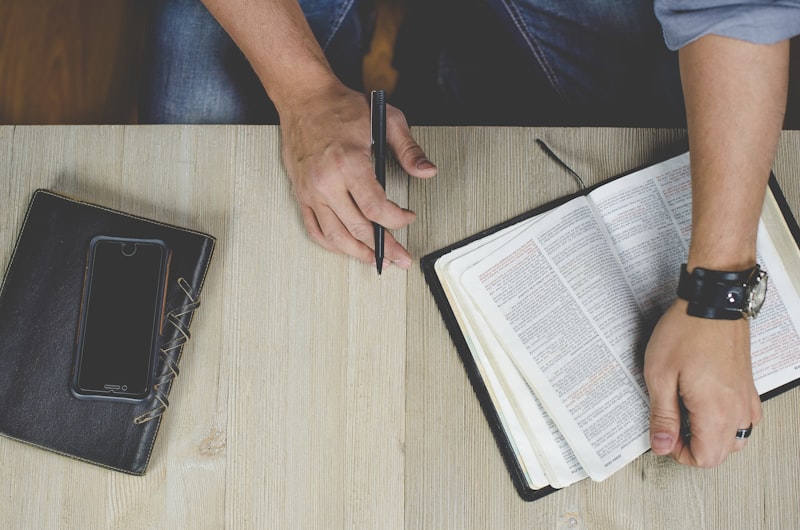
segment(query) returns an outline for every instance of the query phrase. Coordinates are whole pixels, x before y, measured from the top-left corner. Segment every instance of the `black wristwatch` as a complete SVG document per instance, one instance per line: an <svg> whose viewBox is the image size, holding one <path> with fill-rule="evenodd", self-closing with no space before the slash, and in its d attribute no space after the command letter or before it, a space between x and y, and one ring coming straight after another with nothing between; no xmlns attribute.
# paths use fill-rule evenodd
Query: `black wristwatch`
<svg viewBox="0 0 800 530"><path fill-rule="evenodd" d="M741 318L753 318L757 316L765 300L767 288L767 273L757 265L753 268L738 272L716 271L697 267L689 275L686 264L682 264L677 296L688 301L687 315L711 319L735 320Z"/></svg>

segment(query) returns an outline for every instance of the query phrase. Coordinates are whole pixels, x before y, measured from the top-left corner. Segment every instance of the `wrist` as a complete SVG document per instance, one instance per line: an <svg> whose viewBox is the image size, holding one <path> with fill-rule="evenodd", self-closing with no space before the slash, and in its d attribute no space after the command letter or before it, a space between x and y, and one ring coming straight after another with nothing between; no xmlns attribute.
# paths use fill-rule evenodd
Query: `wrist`
<svg viewBox="0 0 800 530"><path fill-rule="evenodd" d="M305 114L317 107L329 108L331 103L345 94L350 90L331 72L304 77L302 83L283 84L278 87L265 87L282 121L289 120L293 117Z"/></svg>
<svg viewBox="0 0 800 530"><path fill-rule="evenodd" d="M742 237L744 229L737 229L725 228L724 233L713 236L704 237L700 234L694 235L694 230L686 265L690 273L697 267L711 270L728 271L740 271L754 267L756 263L756 233Z"/></svg>

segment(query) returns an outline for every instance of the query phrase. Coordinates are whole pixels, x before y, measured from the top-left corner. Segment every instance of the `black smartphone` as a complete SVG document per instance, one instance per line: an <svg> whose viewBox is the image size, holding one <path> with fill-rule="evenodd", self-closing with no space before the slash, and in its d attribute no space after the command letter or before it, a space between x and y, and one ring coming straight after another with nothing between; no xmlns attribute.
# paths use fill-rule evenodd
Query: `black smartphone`
<svg viewBox="0 0 800 530"><path fill-rule="evenodd" d="M71 390L76 397L84 399L108 399L122 401L140 401L148 398L153 390L154 371L157 355L158 338L161 332L169 254L168 246L162 241L153 239L138 239L98 236L92 239L89 245Z"/></svg>

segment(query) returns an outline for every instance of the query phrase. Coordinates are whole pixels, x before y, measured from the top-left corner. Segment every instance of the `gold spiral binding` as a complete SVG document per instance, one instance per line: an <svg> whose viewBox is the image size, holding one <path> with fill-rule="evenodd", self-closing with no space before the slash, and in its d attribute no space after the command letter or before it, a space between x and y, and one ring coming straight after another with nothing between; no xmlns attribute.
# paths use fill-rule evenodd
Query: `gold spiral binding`
<svg viewBox="0 0 800 530"><path fill-rule="evenodd" d="M180 318L194 312L200 305L197 293L184 278L180 278L176 281L190 302L170 311L166 314L166 323L171 325L179 332L177 337L163 344L160 350L160 356L164 362L164 368L154 381L154 396L159 404L154 408L134 418L134 424L142 424L159 417L164 413L169 405L167 397L168 389L172 382L179 375L178 358L182 347L190 338L189 326Z"/></svg>

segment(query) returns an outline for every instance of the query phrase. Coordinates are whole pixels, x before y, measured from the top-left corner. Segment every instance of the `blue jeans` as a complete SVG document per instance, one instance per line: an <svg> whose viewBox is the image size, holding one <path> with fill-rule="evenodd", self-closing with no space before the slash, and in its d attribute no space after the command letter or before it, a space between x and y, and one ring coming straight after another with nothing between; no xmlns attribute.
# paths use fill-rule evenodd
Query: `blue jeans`
<svg viewBox="0 0 800 530"><path fill-rule="evenodd" d="M277 123L277 114L249 63L232 40L199 0L165 0L156 2L151 22L143 79L140 92L139 123L247 124ZM311 28L339 78L353 88L360 89L362 74L361 59L364 48L363 26L358 11L359 0L302 0L301 5Z"/></svg>
<svg viewBox="0 0 800 530"><path fill-rule="evenodd" d="M432 68L420 75L430 76L428 93L410 90L414 97L405 99L402 107L411 123L426 122L424 115L407 108L425 100L440 101L450 110L446 118L430 119L430 123L449 119L461 123L486 123L528 125L684 126L685 121L676 54L667 50L650 0L484 0L481 6L464 0L410 0L407 27L411 23L410 37L397 42L428 42L433 49L415 50L405 64L425 63L419 54L428 54ZM167 0L159 4L152 24L151 51L142 91L139 120L144 123L277 123L277 116L253 71L232 41L198 0ZM361 59L368 47L369 25L358 0L299 0L310 25L338 76L351 88L361 89ZM413 70L400 69L401 80L418 77ZM475 6L475 16L464 14ZM490 116L493 108L506 110ZM420 32L437 36L427 40ZM513 44L503 48L503 39Z"/></svg>
<svg viewBox="0 0 800 530"><path fill-rule="evenodd" d="M576 118L585 113L598 125L626 124L648 126L679 126L685 122L683 101L676 53L668 50L663 40L661 27L654 14L652 0L487 0L492 9L511 30L515 41L547 80L557 97Z"/></svg>

